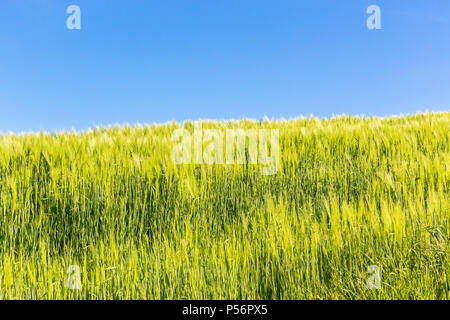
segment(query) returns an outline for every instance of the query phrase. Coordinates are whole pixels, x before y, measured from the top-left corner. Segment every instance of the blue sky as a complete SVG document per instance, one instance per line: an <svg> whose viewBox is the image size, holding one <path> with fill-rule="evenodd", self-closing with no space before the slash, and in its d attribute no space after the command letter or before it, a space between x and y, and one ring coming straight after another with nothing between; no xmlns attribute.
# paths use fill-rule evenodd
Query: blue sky
<svg viewBox="0 0 450 320"><path fill-rule="evenodd" d="M359 0L134 0L124 1L102 0L0 0L0 132L13 131L76 129L81 130L97 125L165 122L169 120L251 118L288 118L313 114L320 117L328 117L334 114L361 114L381 116L429 110L450 110L450 1L408 0L371 1ZM68 30L66 26L66 8L73 3L81 8L81 30ZM367 30L367 6L375 4L381 8L381 30Z"/></svg>

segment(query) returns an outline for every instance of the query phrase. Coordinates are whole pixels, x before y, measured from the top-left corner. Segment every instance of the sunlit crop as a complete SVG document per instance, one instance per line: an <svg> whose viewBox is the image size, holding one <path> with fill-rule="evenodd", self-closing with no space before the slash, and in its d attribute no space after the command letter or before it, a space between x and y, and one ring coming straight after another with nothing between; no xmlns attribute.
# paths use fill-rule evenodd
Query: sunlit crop
<svg viewBox="0 0 450 320"><path fill-rule="evenodd" d="M278 121L205 122L203 126L223 130L227 128L279 129L279 171L273 175L262 175L258 164L202 165L173 163L171 153L176 143L171 138L172 132L181 126L193 131L193 123L99 128L84 132L61 132L0 136L0 299L448 299L450 287L449 230L450 206L450 112L389 118L338 117L321 120L314 118ZM367 284L372 274L366 272L371 265L380 269L380 287L370 289ZM79 267L79 290L68 285L71 276L70 265Z"/></svg>

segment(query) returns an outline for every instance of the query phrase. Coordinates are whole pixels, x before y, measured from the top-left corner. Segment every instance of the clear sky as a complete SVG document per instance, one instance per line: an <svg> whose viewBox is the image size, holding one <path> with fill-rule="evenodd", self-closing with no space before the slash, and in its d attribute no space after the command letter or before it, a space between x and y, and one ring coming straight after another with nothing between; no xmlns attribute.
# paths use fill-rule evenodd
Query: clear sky
<svg viewBox="0 0 450 320"><path fill-rule="evenodd" d="M385 0L160 0L0 0L0 132L15 131L70 129L82 130L97 125L165 122L170 120L252 118L288 118L313 114L321 118L337 114L361 114L382 116L428 110L450 110L450 0ZM81 8L81 30L68 30L66 8L73 3ZM374 3L381 8L381 30L368 30L366 8Z"/></svg>

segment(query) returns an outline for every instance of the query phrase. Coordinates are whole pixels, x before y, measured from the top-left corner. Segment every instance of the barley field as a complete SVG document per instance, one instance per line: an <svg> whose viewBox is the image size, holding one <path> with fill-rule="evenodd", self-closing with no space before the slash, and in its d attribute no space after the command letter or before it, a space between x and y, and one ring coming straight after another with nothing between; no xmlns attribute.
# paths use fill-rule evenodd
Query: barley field
<svg viewBox="0 0 450 320"><path fill-rule="evenodd" d="M370 299L448 299L450 294L449 224L450 212L450 112L384 118L339 116L328 119L307 118L288 120L205 121L202 126L210 128L279 129L279 171L273 175L262 175L258 164L211 165L175 164L170 156L176 142L171 139L172 132L181 126L193 131L193 122L140 126L116 126L85 131L26 134L1 134L0 139L0 299Z"/></svg>

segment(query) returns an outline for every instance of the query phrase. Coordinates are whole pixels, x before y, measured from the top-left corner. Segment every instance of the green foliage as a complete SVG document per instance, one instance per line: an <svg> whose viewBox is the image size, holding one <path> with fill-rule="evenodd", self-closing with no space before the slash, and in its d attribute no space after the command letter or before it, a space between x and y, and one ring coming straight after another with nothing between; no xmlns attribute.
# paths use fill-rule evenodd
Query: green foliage
<svg viewBox="0 0 450 320"><path fill-rule="evenodd" d="M377 118L337 117L325 121L313 118L282 121L205 122L204 127L224 129L229 128L280 129L280 171L274 176L262 176L257 165L175 165L170 157L174 144L170 134L181 125L176 123L147 126L99 128L82 133L68 132L0 136L0 299L448 299L450 290L449 243L450 191L450 112L381 119ZM370 290L366 287L368 265L380 266L382 288ZM81 290L70 290L67 285L69 265L79 265L81 272ZM185 127L192 131L192 123L184 123Z"/></svg>

